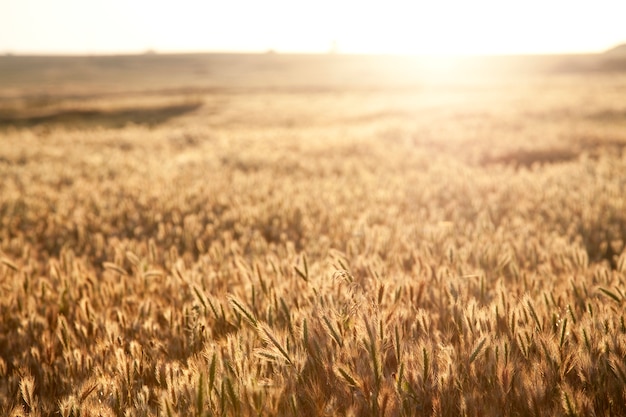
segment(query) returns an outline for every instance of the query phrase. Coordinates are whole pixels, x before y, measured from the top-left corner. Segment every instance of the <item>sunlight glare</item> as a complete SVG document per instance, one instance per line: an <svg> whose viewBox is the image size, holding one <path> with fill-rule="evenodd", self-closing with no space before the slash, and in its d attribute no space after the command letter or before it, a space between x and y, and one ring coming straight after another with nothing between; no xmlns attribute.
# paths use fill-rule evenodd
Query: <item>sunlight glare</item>
<svg viewBox="0 0 626 417"><path fill-rule="evenodd" d="M354 19L344 29L343 42L348 49L363 53L372 52L390 54L457 55L502 53L523 47L524 43L541 44L541 39L533 39L534 36L543 36L532 31L511 30L510 23L506 17L513 12L505 10L495 2L483 1L481 8L474 3L448 2L415 3L397 2L391 4L384 9L366 8L359 10L358 19ZM495 20L494 15L501 17Z"/></svg>
<svg viewBox="0 0 626 417"><path fill-rule="evenodd" d="M580 28L589 26L594 15L602 13L602 7L591 8L580 2L555 1L550 3L535 1L514 4L492 0L475 0L471 2L450 0L419 2L411 2L400 0L392 0L376 6L369 2L357 7L345 7L336 12L344 17L336 29L339 34L337 38L342 50L360 53L439 55L474 55L534 53L574 52L606 47L588 31L581 31ZM604 35L608 38L614 18L608 16ZM563 11L567 10L567 18L555 20L555 16L564 16ZM562 46L569 43L573 45L569 51ZM595 34L600 35L603 31L599 27Z"/></svg>

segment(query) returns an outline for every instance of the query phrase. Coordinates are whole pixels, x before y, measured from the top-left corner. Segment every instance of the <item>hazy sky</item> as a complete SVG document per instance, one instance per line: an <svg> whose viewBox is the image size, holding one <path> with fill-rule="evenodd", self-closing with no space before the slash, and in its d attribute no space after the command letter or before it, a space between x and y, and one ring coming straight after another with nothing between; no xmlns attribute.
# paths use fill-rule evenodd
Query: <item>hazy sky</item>
<svg viewBox="0 0 626 417"><path fill-rule="evenodd" d="M0 0L0 52L29 53L95 53L140 52L150 49L161 51L261 51L272 49L281 52L327 52L335 42L340 52L363 53L412 53L423 54L560 53L601 51L626 41L626 0L527 0L523 1L485 0L344 1L338 0L178 0L169 2L141 0Z"/></svg>

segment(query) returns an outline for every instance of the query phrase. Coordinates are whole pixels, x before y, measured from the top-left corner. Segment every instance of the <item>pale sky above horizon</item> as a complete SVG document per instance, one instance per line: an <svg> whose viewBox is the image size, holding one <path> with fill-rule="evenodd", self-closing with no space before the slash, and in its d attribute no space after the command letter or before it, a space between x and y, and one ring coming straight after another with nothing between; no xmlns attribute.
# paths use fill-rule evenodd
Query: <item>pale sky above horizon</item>
<svg viewBox="0 0 626 417"><path fill-rule="evenodd" d="M71 54L118 53L136 53L151 49L161 52L192 52L213 51L260 52L272 49L278 52L327 52L335 43L339 52L354 53L424 54L527 54L600 52L626 41L626 0L551 0L501 1L495 0L424 0L420 1L392 0L381 1L299 0L236 0L224 1L178 0L174 2L133 0L0 0L0 53L67 53Z"/></svg>

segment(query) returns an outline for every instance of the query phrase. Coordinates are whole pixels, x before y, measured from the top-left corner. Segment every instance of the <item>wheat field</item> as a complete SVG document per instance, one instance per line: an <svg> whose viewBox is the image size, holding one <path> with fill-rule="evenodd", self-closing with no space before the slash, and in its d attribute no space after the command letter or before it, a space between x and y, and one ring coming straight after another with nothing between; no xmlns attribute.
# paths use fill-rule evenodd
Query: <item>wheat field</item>
<svg viewBox="0 0 626 417"><path fill-rule="evenodd" d="M563 69L560 59L524 66L515 61L448 70L442 65L420 72L397 59L277 56L253 57L103 58L98 62L70 60L71 65L9 57L0 58L4 78L0 98L0 415L14 416L626 416L626 102L626 71L601 70L582 58Z"/></svg>

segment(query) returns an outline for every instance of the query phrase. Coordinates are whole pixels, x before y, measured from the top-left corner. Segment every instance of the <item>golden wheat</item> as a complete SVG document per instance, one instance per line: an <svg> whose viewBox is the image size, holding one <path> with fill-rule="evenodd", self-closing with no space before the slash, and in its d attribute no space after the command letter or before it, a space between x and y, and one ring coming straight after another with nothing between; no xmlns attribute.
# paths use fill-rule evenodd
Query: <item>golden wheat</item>
<svg viewBox="0 0 626 417"><path fill-rule="evenodd" d="M341 415L364 416L626 415L626 284L626 201L623 193L626 137L618 123L603 124L593 115L620 105L607 91L624 85L622 77L579 88L583 75L548 80L520 79L503 89L477 83L473 88L431 85L427 89L293 93L273 91L195 95L206 107L157 127L129 125L122 129L61 126L5 129L0 137L0 415L33 416ZM591 107L583 106L586 93L596 98ZM102 101L96 105L114 109L120 103Z"/></svg>

